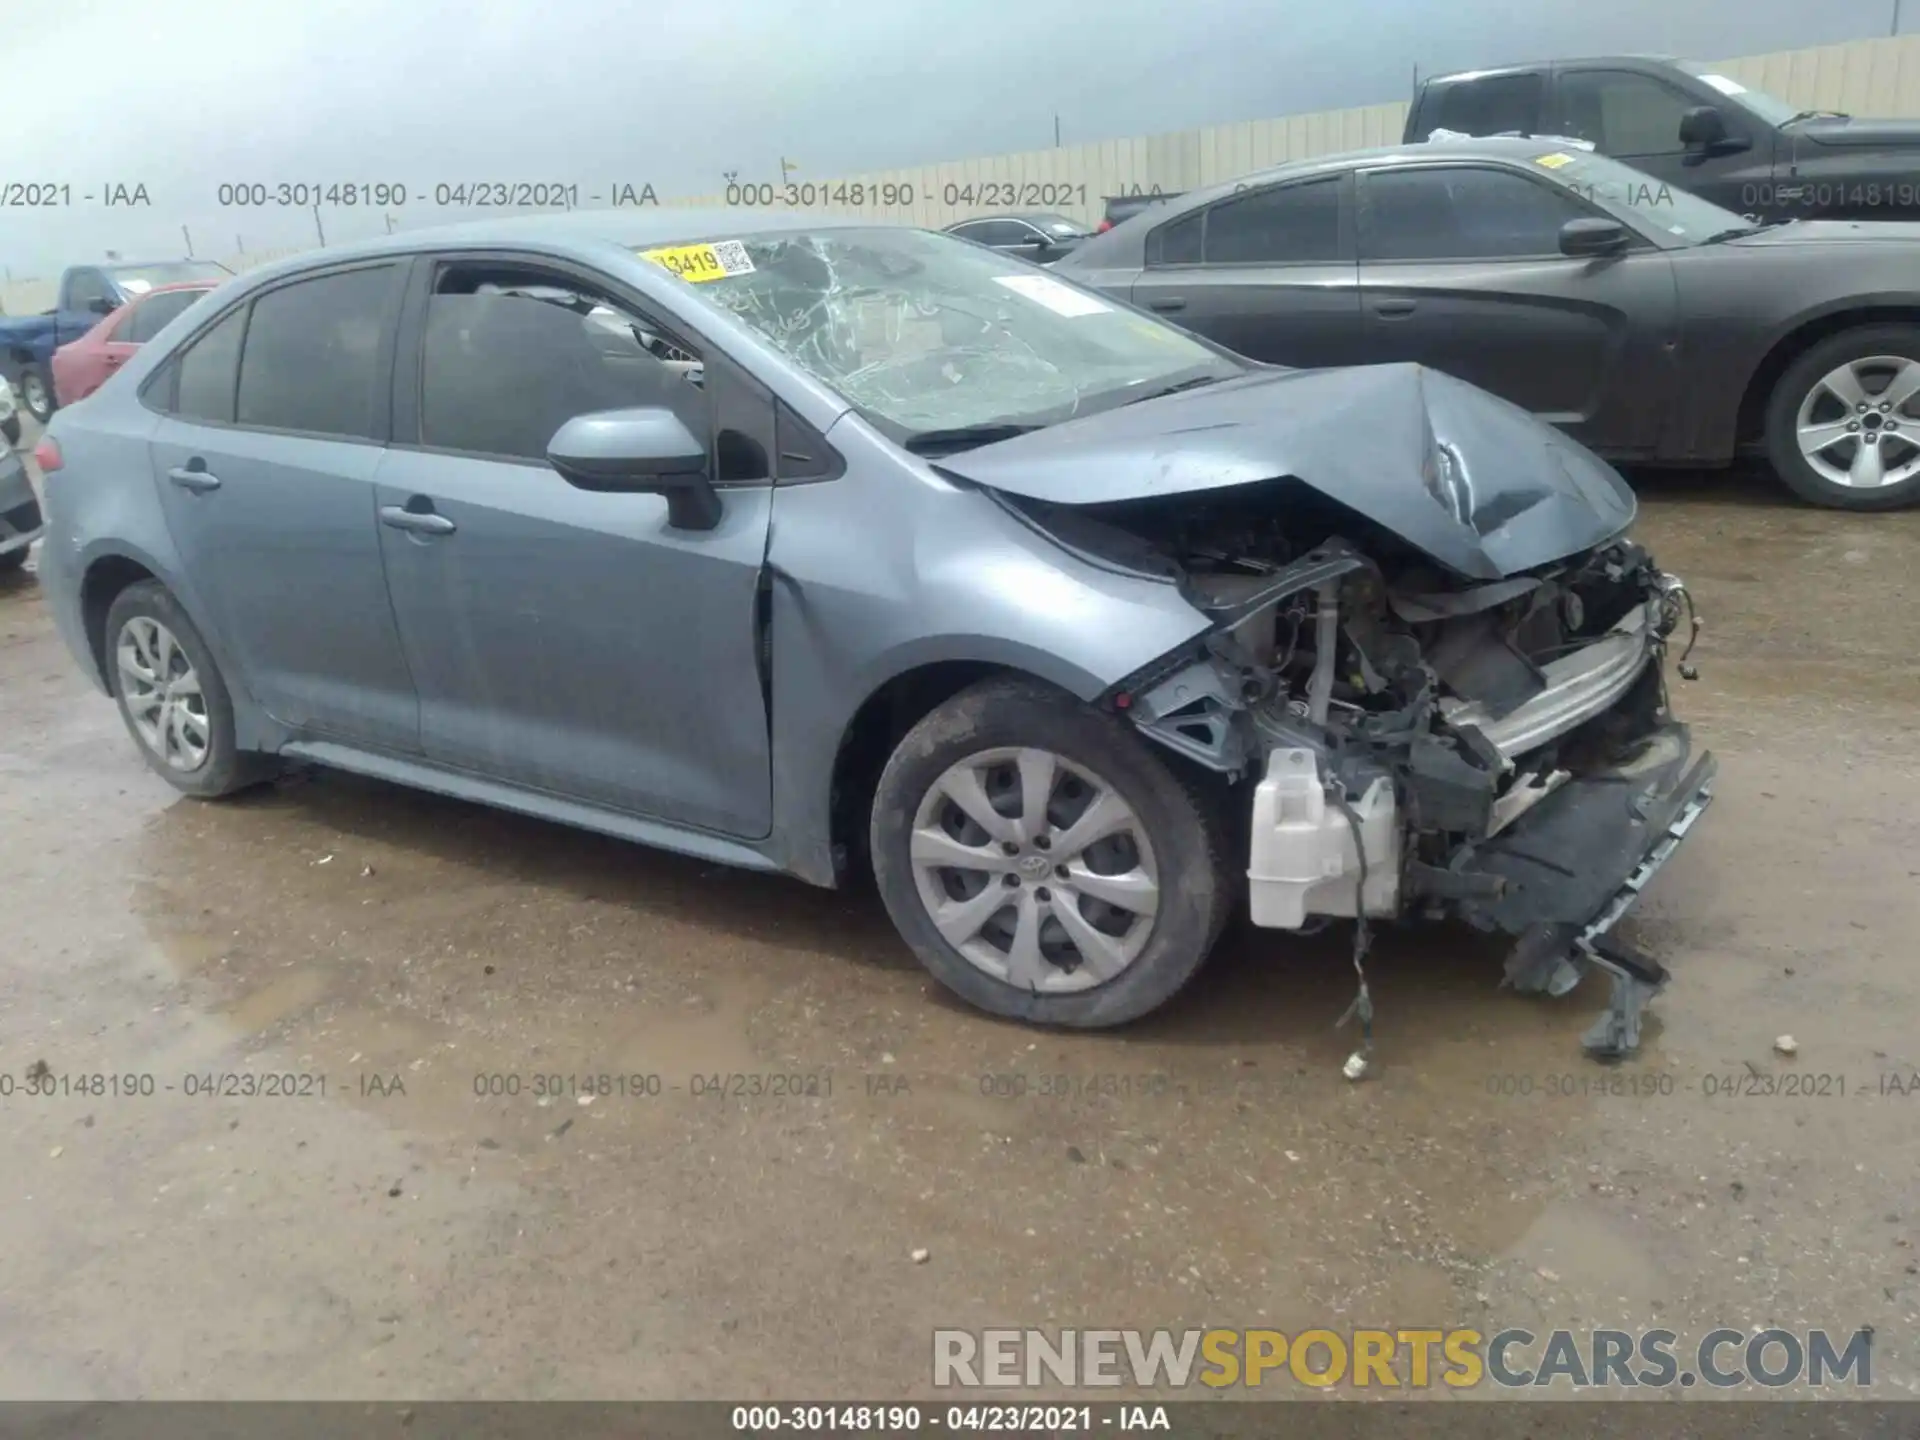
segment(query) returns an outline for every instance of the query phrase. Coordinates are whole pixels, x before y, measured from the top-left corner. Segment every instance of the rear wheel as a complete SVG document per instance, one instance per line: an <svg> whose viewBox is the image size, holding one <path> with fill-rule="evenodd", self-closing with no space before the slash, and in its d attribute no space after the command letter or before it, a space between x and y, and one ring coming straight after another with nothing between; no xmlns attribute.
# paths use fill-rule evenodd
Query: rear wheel
<svg viewBox="0 0 1920 1440"><path fill-rule="evenodd" d="M181 792L207 798L228 794L264 778L268 767L263 757L238 751L231 696L205 642L174 598L159 582L147 581L128 586L114 601L104 622L110 684L125 723L149 766Z"/></svg>
<svg viewBox="0 0 1920 1440"><path fill-rule="evenodd" d="M43 369L36 365L27 365L21 370L17 386L22 404L38 422L44 424L49 420L57 407L52 386Z"/></svg>
<svg viewBox="0 0 1920 1440"><path fill-rule="evenodd" d="M1001 678L973 686L927 716L902 740L881 776L872 811L871 842L877 884L897 928L929 971L947 987L983 1010L1047 1024L1090 1028L1120 1024L1156 1009L1188 982L1215 943L1231 910L1233 890L1217 828L1204 805L1127 726L1044 684Z"/></svg>
<svg viewBox="0 0 1920 1440"><path fill-rule="evenodd" d="M17 415L9 415L4 421L0 421L0 435L4 435L9 446L18 446L22 431L20 421Z"/></svg>
<svg viewBox="0 0 1920 1440"><path fill-rule="evenodd" d="M10 574L24 567L28 553L28 547L23 547L0 555L0 576Z"/></svg>
<svg viewBox="0 0 1920 1440"><path fill-rule="evenodd" d="M1886 325L1847 330L1812 347L1789 367L1775 388L1768 407L1766 439L1773 466L1793 491L1812 504L1858 511L1888 510L1920 502L1920 326Z"/></svg>

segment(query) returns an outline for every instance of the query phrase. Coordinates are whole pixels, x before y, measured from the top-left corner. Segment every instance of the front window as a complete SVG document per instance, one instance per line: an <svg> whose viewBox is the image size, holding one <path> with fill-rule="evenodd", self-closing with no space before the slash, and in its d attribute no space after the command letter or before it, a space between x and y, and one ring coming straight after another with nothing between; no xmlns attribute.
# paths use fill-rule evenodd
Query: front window
<svg viewBox="0 0 1920 1440"><path fill-rule="evenodd" d="M1765 92L1753 88L1715 71L1711 67L1691 62L1683 62L1682 68L1722 95L1753 113L1770 126L1782 125L1800 113L1800 109Z"/></svg>
<svg viewBox="0 0 1920 1440"><path fill-rule="evenodd" d="M204 261L184 261L109 267L107 272L121 291L129 295L140 295L159 286L198 280L216 282L231 278L232 272L216 262Z"/></svg>
<svg viewBox="0 0 1920 1440"><path fill-rule="evenodd" d="M899 441L931 440L933 433L1052 424L1167 389L1241 374L1241 364L1180 332L1058 279L947 236L909 229L878 228L785 232L640 251L692 285L703 298L732 313Z"/></svg>
<svg viewBox="0 0 1920 1440"><path fill-rule="evenodd" d="M1558 149L1543 140L1540 151L1528 162L1542 175L1617 217L1692 245L1729 230L1747 228L1749 221L1669 182L1602 155L1572 147Z"/></svg>

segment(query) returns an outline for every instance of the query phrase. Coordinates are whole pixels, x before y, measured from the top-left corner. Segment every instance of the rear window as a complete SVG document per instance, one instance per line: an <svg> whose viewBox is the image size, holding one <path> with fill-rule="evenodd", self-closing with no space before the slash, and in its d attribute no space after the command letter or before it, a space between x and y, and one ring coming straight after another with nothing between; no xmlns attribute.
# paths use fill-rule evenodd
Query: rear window
<svg viewBox="0 0 1920 1440"><path fill-rule="evenodd" d="M1425 140L1437 128L1480 137L1510 132L1533 133L1538 130L1545 83L1539 72L1488 76L1445 82L1430 89L1420 111L1413 139Z"/></svg>
<svg viewBox="0 0 1920 1440"><path fill-rule="evenodd" d="M383 387L382 345L392 309L398 268L388 265L319 276L270 290L254 302L240 369L237 422L249 426L354 438L382 438L384 427L377 419Z"/></svg>

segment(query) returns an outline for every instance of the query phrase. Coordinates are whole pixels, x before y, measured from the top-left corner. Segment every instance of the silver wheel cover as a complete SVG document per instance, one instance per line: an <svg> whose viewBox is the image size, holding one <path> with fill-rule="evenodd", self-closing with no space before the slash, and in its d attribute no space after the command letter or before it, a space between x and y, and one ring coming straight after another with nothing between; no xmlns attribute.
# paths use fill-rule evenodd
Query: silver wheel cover
<svg viewBox="0 0 1920 1440"><path fill-rule="evenodd" d="M148 751L171 770L189 774L205 765L211 749L211 727L200 680L184 649L166 625L148 616L134 616L122 626L115 648L121 702L138 738Z"/></svg>
<svg viewBox="0 0 1920 1440"><path fill-rule="evenodd" d="M915 887L933 925L954 949L978 969L1025 992L1064 993L1085 990L1114 979L1139 957L1153 931L1161 899L1157 863L1145 824L1118 792L1100 776L1045 749L1019 747L983 750L950 767L928 788L915 813L909 844Z"/></svg>

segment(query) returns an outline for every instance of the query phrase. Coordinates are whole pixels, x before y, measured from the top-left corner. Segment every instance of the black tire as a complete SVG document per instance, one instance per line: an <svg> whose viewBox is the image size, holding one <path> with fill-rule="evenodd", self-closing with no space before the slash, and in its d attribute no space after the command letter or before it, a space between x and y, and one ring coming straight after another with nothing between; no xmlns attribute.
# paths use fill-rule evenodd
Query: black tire
<svg viewBox="0 0 1920 1440"><path fill-rule="evenodd" d="M4 435L7 443L10 447L18 445L22 432L21 422L16 414L8 417L4 422L0 422L0 435Z"/></svg>
<svg viewBox="0 0 1920 1440"><path fill-rule="evenodd" d="M22 546L21 548L0 555L0 576L10 575L24 567L30 547Z"/></svg>
<svg viewBox="0 0 1920 1440"><path fill-rule="evenodd" d="M193 623L168 590L157 581L143 581L127 587L113 601L103 627L103 650L110 687L128 732L149 767L183 793L201 798L213 798L237 792L266 778L272 769L267 758L238 750L231 695L212 656ZM140 617L155 619L169 631L190 662L198 678L205 706L209 737L206 761L191 771L176 770L157 757L137 729L122 688L123 681L116 658L117 640L128 621Z"/></svg>
<svg viewBox="0 0 1920 1440"><path fill-rule="evenodd" d="M1766 412L1765 437L1769 458L1778 476L1800 497L1813 505L1859 512L1890 511L1920 502L1920 472L1894 485L1862 489L1838 483L1821 474L1801 453L1796 431L1799 408L1825 376L1849 362L1878 356L1899 357L1920 363L1920 325L1886 324L1849 329L1814 345L1791 364L1774 387ZM1822 404L1840 416L1838 402L1830 399ZM1901 434L1908 433L1908 421L1899 421ZM1815 410L1815 418L1825 418L1825 410Z"/></svg>
<svg viewBox="0 0 1920 1440"><path fill-rule="evenodd" d="M22 366L14 386L22 406L43 426L58 407L51 378L45 368L34 364Z"/></svg>
<svg viewBox="0 0 1920 1440"><path fill-rule="evenodd" d="M872 808L870 838L876 883L896 927L925 967L947 988L984 1011L1046 1025L1098 1029L1131 1021L1163 1005L1189 981L1212 950L1235 906L1235 891L1215 813L1123 721L1091 709L1053 687L1019 676L976 683L927 715L900 741L879 780ZM1160 901L1142 950L1113 979L1062 994L1022 988L973 964L938 931L916 883L909 847L916 811L946 770L975 754L1003 747L1041 748L1107 782L1139 817L1156 860Z"/></svg>

